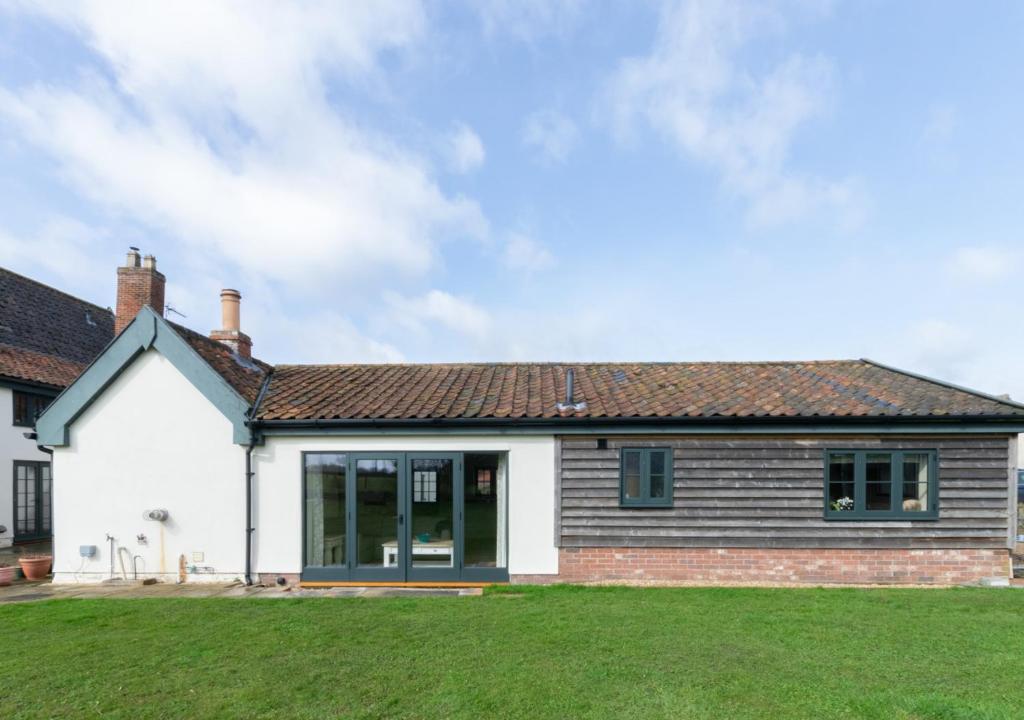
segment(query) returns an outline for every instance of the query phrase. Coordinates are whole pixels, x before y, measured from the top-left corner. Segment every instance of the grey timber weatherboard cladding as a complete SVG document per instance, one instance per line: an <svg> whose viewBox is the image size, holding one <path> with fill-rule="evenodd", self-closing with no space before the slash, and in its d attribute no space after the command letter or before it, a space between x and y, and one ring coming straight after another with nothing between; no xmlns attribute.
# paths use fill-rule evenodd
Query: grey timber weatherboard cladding
<svg viewBox="0 0 1024 720"><path fill-rule="evenodd" d="M558 538L562 547L768 547L791 548L1006 548L1010 516L1008 511L1010 439L1005 436L978 436L897 438L841 437L774 438L764 437L726 438L707 437L607 438L607 449L598 449L597 438L563 437L560 441ZM936 449L939 463L939 516L937 520L876 520L839 521L824 518L824 456L826 448ZM673 507L669 508L623 508L619 506L620 451L621 447L672 447L674 475Z"/></svg>

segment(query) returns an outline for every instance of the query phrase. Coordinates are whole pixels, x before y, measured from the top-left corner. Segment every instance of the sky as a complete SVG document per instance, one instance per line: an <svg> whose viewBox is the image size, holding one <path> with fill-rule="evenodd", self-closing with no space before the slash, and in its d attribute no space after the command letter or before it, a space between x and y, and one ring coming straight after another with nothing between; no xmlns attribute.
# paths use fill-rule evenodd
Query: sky
<svg viewBox="0 0 1024 720"><path fill-rule="evenodd" d="M506 1L337 3L92 1L38 3L0 0L0 264L106 307L115 304L116 267L131 244L158 257L174 319L205 333L219 325L219 289L241 290L243 330L253 337L255 355L270 362L796 360L864 357L1023 400L1024 129L1024 5L1016 3L905 2Z"/></svg>

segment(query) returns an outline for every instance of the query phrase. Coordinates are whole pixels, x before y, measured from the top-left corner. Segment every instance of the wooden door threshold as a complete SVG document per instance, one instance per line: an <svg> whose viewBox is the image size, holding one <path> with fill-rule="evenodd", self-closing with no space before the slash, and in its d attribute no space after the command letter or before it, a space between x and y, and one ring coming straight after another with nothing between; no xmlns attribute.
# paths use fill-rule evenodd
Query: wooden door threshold
<svg viewBox="0 0 1024 720"><path fill-rule="evenodd" d="M480 588L498 585L503 585L509 583L489 582L389 582L347 581L300 581L299 587L304 588L366 587L424 588Z"/></svg>

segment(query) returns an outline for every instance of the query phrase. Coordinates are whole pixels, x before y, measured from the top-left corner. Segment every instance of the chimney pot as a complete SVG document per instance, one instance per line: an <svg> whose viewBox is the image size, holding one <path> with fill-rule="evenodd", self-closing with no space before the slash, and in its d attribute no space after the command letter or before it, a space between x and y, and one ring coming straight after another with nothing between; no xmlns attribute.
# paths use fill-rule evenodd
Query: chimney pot
<svg viewBox="0 0 1024 720"><path fill-rule="evenodd" d="M211 338L220 342L227 346L242 357L251 358L251 339L240 330L240 303L241 297L240 292L234 289L226 288L221 291L222 329L211 332Z"/></svg>
<svg viewBox="0 0 1024 720"><path fill-rule="evenodd" d="M142 265L146 268L152 270L156 270L156 257L150 254L144 257L142 261Z"/></svg>
<svg viewBox="0 0 1024 720"><path fill-rule="evenodd" d="M140 255L137 249L131 247L128 253L127 252L125 267L132 268L140 266Z"/></svg>
<svg viewBox="0 0 1024 720"><path fill-rule="evenodd" d="M223 289L221 292L222 330L227 331L240 331L240 303L241 295L237 290L231 289Z"/></svg>

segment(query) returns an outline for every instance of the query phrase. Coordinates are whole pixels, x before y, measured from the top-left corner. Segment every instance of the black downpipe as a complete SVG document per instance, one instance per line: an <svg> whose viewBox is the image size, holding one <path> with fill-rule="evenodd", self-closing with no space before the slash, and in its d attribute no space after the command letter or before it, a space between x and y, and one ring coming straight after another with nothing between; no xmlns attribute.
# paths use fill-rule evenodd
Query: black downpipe
<svg viewBox="0 0 1024 720"><path fill-rule="evenodd" d="M259 423L256 418L259 407L268 389L273 373L272 368L268 373L253 405L246 423L249 429L250 440L246 450L245 473L246 530L245 545L245 586L252 586L252 537L254 532L252 507L253 481L255 474L252 467L252 453L258 441L258 427Z"/></svg>
<svg viewBox="0 0 1024 720"><path fill-rule="evenodd" d="M256 441L256 432L250 425L250 442L246 450L246 540L245 563L245 584L249 586L253 585L251 568L252 560L252 535L255 530L252 519L252 480L254 474L252 470L252 454Z"/></svg>

